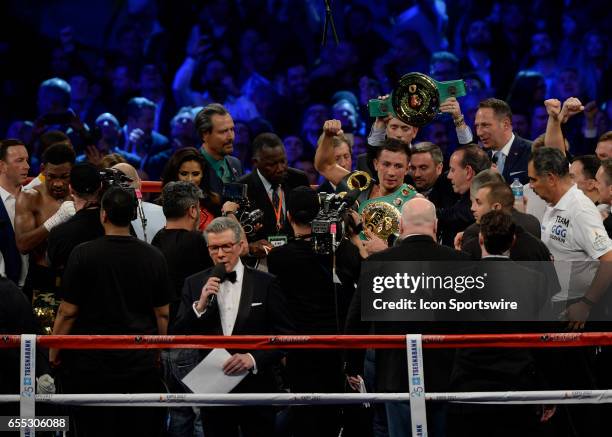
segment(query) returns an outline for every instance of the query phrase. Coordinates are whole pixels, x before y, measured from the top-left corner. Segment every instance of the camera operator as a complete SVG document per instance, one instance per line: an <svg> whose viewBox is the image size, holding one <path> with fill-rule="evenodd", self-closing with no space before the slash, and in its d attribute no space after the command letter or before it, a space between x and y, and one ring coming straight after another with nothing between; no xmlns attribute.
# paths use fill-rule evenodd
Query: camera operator
<svg viewBox="0 0 612 437"><path fill-rule="evenodd" d="M141 180L135 168L131 165L127 163L117 163L112 168L120 171L132 180L130 188L134 189L138 199L137 217L132 222L132 226L138 238L143 241L150 243L159 230L163 229L166 224L166 220L161 206L149 202L143 201L139 198L141 187Z"/></svg>
<svg viewBox="0 0 612 437"><path fill-rule="evenodd" d="M70 173L70 193L73 197L76 214L67 221L52 229L49 233L47 255L50 267L60 276L67 262L69 255L76 246L84 242L93 240L104 235L104 229L100 221L100 198L102 187L102 183L99 172L94 165L87 163L74 165Z"/></svg>
<svg viewBox="0 0 612 437"><path fill-rule="evenodd" d="M344 284L338 284L334 281L332 255L318 255L313 249L311 222L319 214L319 199L317 193L309 187L303 186L293 189L287 200L287 219L295 235L286 245L274 248L268 256L268 270L279 278L282 290L287 298L290 316L295 325L297 334L337 334L343 332L345 316L354 290L353 284L357 280L350 275L358 275L360 260L357 248L344 238L340 244L336 256L339 263L338 275ZM342 353L337 350L292 350L288 354L287 363L291 392L321 392L338 393L344 390ZM294 436L337 436L340 428L340 406L329 406L306 406L293 408L292 429Z"/></svg>

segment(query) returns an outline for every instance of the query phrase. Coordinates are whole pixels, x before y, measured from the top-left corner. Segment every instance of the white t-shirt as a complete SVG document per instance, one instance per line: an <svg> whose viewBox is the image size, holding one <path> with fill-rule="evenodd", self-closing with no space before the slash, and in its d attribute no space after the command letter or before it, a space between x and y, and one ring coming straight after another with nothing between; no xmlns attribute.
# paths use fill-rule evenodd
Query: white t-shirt
<svg viewBox="0 0 612 437"><path fill-rule="evenodd" d="M574 184L563 196L556 205L547 207L542 222L542 240L549 249L555 260L555 264L562 290L553 297L553 301L560 301L582 297L592 281L599 265L598 258L612 250L612 243L607 234L600 214L593 202Z"/></svg>

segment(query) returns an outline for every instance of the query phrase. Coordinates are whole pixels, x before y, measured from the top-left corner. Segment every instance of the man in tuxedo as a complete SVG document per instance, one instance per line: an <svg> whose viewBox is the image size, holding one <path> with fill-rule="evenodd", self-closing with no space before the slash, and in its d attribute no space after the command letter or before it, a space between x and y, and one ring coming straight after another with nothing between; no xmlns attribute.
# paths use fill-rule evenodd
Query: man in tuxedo
<svg viewBox="0 0 612 437"><path fill-rule="evenodd" d="M475 125L476 133L485 148L490 151L492 160L497 166L499 172L510 185L516 177L523 185L529 181L527 170L530 155L532 142L514 134L512 128L512 112L510 106L502 100L492 98L488 98L479 103L475 119Z"/></svg>
<svg viewBox="0 0 612 437"><path fill-rule="evenodd" d="M253 172L241 178L239 182L247 185L248 189L247 194L252 207L260 209L264 212L263 226L256 234L253 242L249 244L249 253L258 258L265 258L272 247L270 237L279 238L278 242L286 241L287 237L292 236L293 232L286 216L286 200L293 189L299 186L308 186L309 182L304 172L288 167L286 153L282 140L274 133L262 133L253 140L252 150L253 154Z"/></svg>
<svg viewBox="0 0 612 437"><path fill-rule="evenodd" d="M19 286L23 287L27 271L27 265L28 255L21 255L16 246L14 226L15 218L15 209L17 198L28 175L29 166L28 161L28 152L23 141L12 139L0 141L0 251L2 255L2 263L0 263L0 274L9 279Z"/></svg>
<svg viewBox="0 0 612 437"><path fill-rule="evenodd" d="M240 254L245 244L241 237L241 227L237 221L228 217L220 217L213 220L205 230L209 252L215 264L224 263L227 274L224 281L212 275L213 269L208 269L187 278L183 288L181 305L174 328L175 332L194 334L225 335L290 334L293 330L292 322L288 317L288 311L285 298L276 279L272 275L252 269L242 264ZM209 437L238 436L240 430L245 437L274 435L275 410L272 406L253 407L212 407L202 408L202 420L205 434ZM231 356L223 365L223 372L228 375L248 375L231 391L235 393L259 393L274 392L277 388L275 383L274 368L280 361L283 353L278 349L266 350L252 350L243 353L230 351ZM209 352L203 350L203 356Z"/></svg>
<svg viewBox="0 0 612 437"><path fill-rule="evenodd" d="M375 261L466 261L470 259L468 255L436 243L437 220L435 206L429 200L422 198L414 198L403 204L400 232L401 243L384 251L371 255L366 262ZM405 350L376 349L376 392L408 392L408 370ZM426 322L374 322L371 331L367 324L361 323L361 294L358 288L351 303L347 317L347 333L373 333L378 335L416 333L433 333L433 325ZM449 350L437 350L425 349L424 360L427 391L446 391L452 363L453 352ZM410 435L410 407L408 402L386 403L390 437ZM358 356L352 354L347 371L352 386L354 382L354 374L361 374L362 359ZM433 405L427 409L429 414L428 423L434 428L443 426L440 416L444 412ZM438 322L440 333L448 329Z"/></svg>
<svg viewBox="0 0 612 437"><path fill-rule="evenodd" d="M233 151L233 144L235 136L234 129L234 122L230 114L223 105L216 103L211 103L197 113L195 120L197 135L202 140L201 152L206 159L206 167L204 171L205 182L212 192L223 193L223 184L234 182L243 174L243 169L240 161L231 155Z"/></svg>

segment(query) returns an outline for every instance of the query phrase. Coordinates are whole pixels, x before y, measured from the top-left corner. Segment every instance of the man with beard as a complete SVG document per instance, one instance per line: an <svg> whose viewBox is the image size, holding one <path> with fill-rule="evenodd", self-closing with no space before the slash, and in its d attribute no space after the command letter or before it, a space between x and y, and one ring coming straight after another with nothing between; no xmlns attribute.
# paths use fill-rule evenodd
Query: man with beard
<svg viewBox="0 0 612 437"><path fill-rule="evenodd" d="M410 158L409 169L415 184L416 190L427 198L438 208L445 208L454 204L458 199L457 194L453 192L452 185L448 178L442 175L443 171L443 154L441 149L437 145L430 142L421 142L414 145Z"/></svg>
<svg viewBox="0 0 612 437"><path fill-rule="evenodd" d="M210 190L216 193L223 193L223 183L235 182L243 173L241 162L230 154L233 152L234 132L234 122L230 114L225 107L217 103L212 103L203 108L196 116L195 123L198 136L202 140L201 152L206 159L206 167L204 171L204 178Z"/></svg>
<svg viewBox="0 0 612 437"><path fill-rule="evenodd" d="M240 179L239 182L246 184L248 188L247 195L253 208L261 209L264 214L263 225L254 238L255 242L249 244L249 253L258 258L266 257L272 246L271 239L276 241L280 244L293 234L291 227L286 217L286 199L291 191L296 187L309 185L308 180L304 172L288 167L285 149L281 139L274 133L262 133L253 140L253 165L254 171Z"/></svg>
<svg viewBox="0 0 612 437"><path fill-rule="evenodd" d="M57 144L46 149L43 155L42 173L44 177L44 182L30 190L23 190L17 199L15 217L15 233L17 248L23 254L30 254L29 270L24 287L24 292L32 298L33 306L45 308L51 317L57 307L55 300L56 280L53 270L49 268L46 259L46 248L47 238L51 229L66 221L75 214L75 208L69 194L70 172L75 160L75 154L72 148L64 144ZM51 328L48 320L42 322L45 328Z"/></svg>

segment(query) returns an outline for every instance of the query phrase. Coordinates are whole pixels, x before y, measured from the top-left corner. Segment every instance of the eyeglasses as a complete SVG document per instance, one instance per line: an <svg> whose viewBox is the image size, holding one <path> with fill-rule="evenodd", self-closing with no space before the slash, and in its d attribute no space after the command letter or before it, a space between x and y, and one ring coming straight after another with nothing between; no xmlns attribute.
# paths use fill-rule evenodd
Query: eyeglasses
<svg viewBox="0 0 612 437"><path fill-rule="evenodd" d="M218 252L219 249L223 250L222 251L222 252L227 253L232 251L234 246L240 242L232 242L234 243L229 243L221 245L209 245L208 248L209 252L213 253Z"/></svg>

